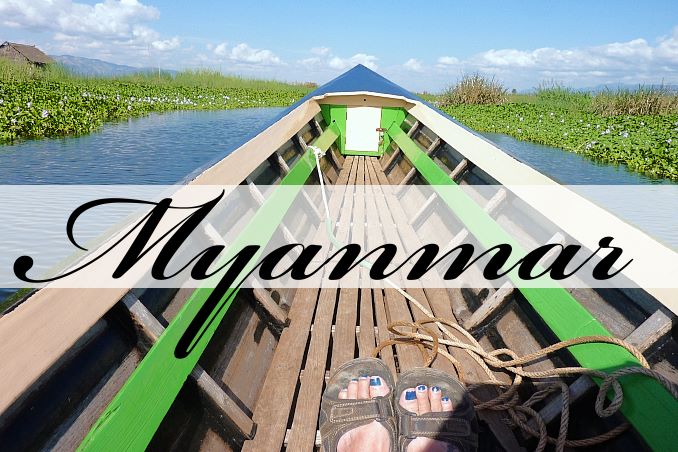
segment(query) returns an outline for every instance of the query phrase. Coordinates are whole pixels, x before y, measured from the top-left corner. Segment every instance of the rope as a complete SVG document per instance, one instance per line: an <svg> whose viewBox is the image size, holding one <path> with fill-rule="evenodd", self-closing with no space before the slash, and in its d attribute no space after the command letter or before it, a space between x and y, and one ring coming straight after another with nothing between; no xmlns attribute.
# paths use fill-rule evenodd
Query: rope
<svg viewBox="0 0 678 452"><path fill-rule="evenodd" d="M372 353L376 357L383 348L398 344L416 345L420 349L431 349L423 353L425 366L430 366L439 354L452 362L461 380L467 385L477 410L507 411L513 423L530 436L539 437L536 451L543 451L548 442L554 444L559 452L565 447L582 447L596 445L615 437L630 426L626 422L603 434L584 439L573 440L567 439L570 400L568 386L562 382L556 382L536 391L527 401L521 404L517 391L524 378L536 380L563 376L584 375L601 379L595 403L595 413L602 418L612 416L620 409L623 402L623 391L618 379L631 375L643 375L655 379L667 389L674 397L678 399L678 387L659 373L651 369L639 350L632 345L616 338L605 336L588 336L566 340L521 357L511 350L505 348L488 352L465 330L457 324L447 319L435 317L417 301L417 305L429 318L412 322L394 322L388 325L388 330L395 335L394 339L381 342ZM525 371L523 366L559 350L585 343L607 343L622 347L638 359L640 366L624 367L610 373L582 367L568 367L537 371ZM556 439L547 435L545 422L532 406L558 390L561 394L561 423ZM465 382L463 368L460 362L440 345L462 349L472 357L486 373L488 380L474 383ZM473 395L473 390L489 384L500 389L509 387L493 399L484 402ZM510 386L498 380L490 368L506 371L514 375ZM436 323L444 334L440 339L432 329L425 327L429 323ZM613 390L612 400L605 406L608 390ZM464 340L452 334L445 325L460 333ZM537 431L529 424L528 417L537 425ZM509 360L502 360L502 356L508 356Z"/></svg>
<svg viewBox="0 0 678 452"><path fill-rule="evenodd" d="M326 221L331 221L331 216L324 183L324 179L320 165L320 158L324 156L325 152L319 148L315 146L308 146L308 149L312 150L314 154L316 161L316 167L321 188L322 200L323 200L326 216Z"/></svg>
<svg viewBox="0 0 678 452"><path fill-rule="evenodd" d="M421 353L427 368L441 355L452 363L460 379L467 386L476 410L506 411L510 417L510 422L530 436L539 438L535 451L542 452L549 443L554 444L557 452L562 452L565 447L585 447L599 444L616 437L630 426L624 422L605 433L582 439L567 439L570 401L569 388L563 381L547 384L521 403L518 389L524 378L534 380L552 379L563 376L584 375L601 380L594 407L597 415L603 419L616 414L623 404L623 389L618 379L631 375L643 375L655 379L678 400L678 387L659 373L651 369L641 351L631 344L614 337L598 335L568 339L521 357L510 349L504 348L487 352L469 332L452 320L436 317L417 300L389 279L383 280L425 314L425 319L412 322L397 321L389 324L387 328L395 337L378 344L372 355L376 358L382 349L394 345L415 345ZM536 371L523 370L523 366L560 350L585 343L605 343L622 347L638 360L640 365L621 368L610 373L583 367L567 367ZM561 395L560 424L557 437L549 436L546 424L540 413L531 407L558 390ZM463 350L475 361L487 376L489 380L472 383L464 381L463 365L441 345ZM315 146L308 146L314 153L326 216L327 231L332 243L338 247L342 246L333 234L332 221L319 160L325 153ZM491 400L483 401L472 394L473 390L488 385L496 387L500 394ZM509 386L497 379L491 368L512 374L513 378ZM433 322L441 332L441 337L431 328L424 326ZM607 394L611 389L613 393L612 399L606 407ZM371 267L371 263L363 261L363 266ZM464 339L459 339L451 330L455 331ZM532 426L528 419L533 421L537 429ZM536 385L545 385L538 381Z"/></svg>

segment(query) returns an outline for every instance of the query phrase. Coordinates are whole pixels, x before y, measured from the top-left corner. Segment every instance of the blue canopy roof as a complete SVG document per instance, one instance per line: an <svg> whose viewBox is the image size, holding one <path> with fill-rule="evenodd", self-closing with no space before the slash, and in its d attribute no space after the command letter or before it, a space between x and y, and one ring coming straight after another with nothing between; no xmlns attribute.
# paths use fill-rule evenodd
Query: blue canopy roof
<svg viewBox="0 0 678 452"><path fill-rule="evenodd" d="M311 97L336 92L349 92L368 91L385 94L401 96L415 100L422 100L417 96L361 64L359 64L341 75L321 86L303 98L299 103L295 104L292 108Z"/></svg>
<svg viewBox="0 0 678 452"><path fill-rule="evenodd" d="M401 96L410 99L420 101L426 103L422 99L370 69L361 64L359 64L311 92L285 110L270 123L266 127L280 119L312 97L319 96L326 94L340 92L357 92L364 91Z"/></svg>

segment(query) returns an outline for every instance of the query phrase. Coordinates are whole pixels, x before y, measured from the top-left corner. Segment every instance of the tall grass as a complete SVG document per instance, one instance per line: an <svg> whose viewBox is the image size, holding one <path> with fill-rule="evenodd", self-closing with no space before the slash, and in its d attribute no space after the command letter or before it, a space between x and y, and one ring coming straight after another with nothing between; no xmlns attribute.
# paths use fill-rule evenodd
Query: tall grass
<svg viewBox="0 0 678 452"><path fill-rule="evenodd" d="M555 81L547 81L542 83L536 88L534 96L534 103L538 105L567 110L573 112L585 111L589 109L591 104L591 96L589 92L577 91L571 88L565 86Z"/></svg>
<svg viewBox="0 0 678 452"><path fill-rule="evenodd" d="M264 89L274 90L277 89L285 89L291 87L307 87L306 84L296 83L290 83L273 80L257 79L248 78L236 75L225 75L216 70L210 69L188 69L174 74L167 72L160 72L160 74L153 72L145 72L124 76L116 77L117 80L148 85L173 86L196 87L202 87L218 89L237 88Z"/></svg>
<svg viewBox="0 0 678 452"><path fill-rule="evenodd" d="M618 89L617 91L607 90L594 95L591 107L593 112L606 116L637 115L650 115L673 114L678 113L678 93L672 92L661 86L657 88L640 86L637 90L633 91L625 89Z"/></svg>
<svg viewBox="0 0 678 452"><path fill-rule="evenodd" d="M614 116L661 115L678 114L678 92L670 90L663 86L655 87L640 86L635 90L621 89L604 91L597 93L576 90L552 80L540 83L533 93L525 94L509 94L506 88L495 79L475 73L471 75L464 75L456 84L437 96L428 95L424 98L430 101L438 101L441 106L468 105L497 105L506 103L515 104L530 104L549 109L556 109L572 113L591 113L606 117Z"/></svg>
<svg viewBox="0 0 678 452"><path fill-rule="evenodd" d="M507 98L507 89L498 81L493 77L488 77L478 73L472 74L464 74L461 78L454 86L447 89L442 95L441 100L441 105L481 105L500 104L505 102Z"/></svg>
<svg viewBox="0 0 678 452"><path fill-rule="evenodd" d="M78 78L62 65L58 64L50 64L43 67L37 67L30 64L15 61L3 58L0 58L0 82L23 82L31 80L64 81L71 81Z"/></svg>
<svg viewBox="0 0 678 452"><path fill-rule="evenodd" d="M315 84L290 83L273 80L256 79L233 75L225 75L218 71L210 69L190 69L174 73L165 71L155 72L143 72L121 76L86 76L73 73L66 67L58 63L46 65L45 67L35 67L31 65L0 58L0 82L23 82L31 80L76 83L80 82L89 84L117 82L150 86L171 87L194 87L220 89L243 88L267 90L276 90L292 88L310 88Z"/></svg>

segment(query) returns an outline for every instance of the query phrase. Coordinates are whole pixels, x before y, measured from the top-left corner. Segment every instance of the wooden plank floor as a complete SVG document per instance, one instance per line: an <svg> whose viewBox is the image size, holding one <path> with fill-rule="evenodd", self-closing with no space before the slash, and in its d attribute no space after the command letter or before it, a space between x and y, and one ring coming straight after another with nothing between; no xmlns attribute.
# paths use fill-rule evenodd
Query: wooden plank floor
<svg viewBox="0 0 678 452"><path fill-rule="evenodd" d="M254 440L245 442L243 450L311 450L317 443L318 416L322 392L331 372L345 362L360 356L371 356L377 343L390 338L386 325L397 320L412 321L412 311L404 297L394 290L344 288L340 289L302 289L297 292L289 314L290 324L282 333L252 418L258 424ZM340 242L374 246L375 232L366 233L364 224L383 224L385 237L393 238L397 233L393 219L369 200L366 206L361 196L344 196L336 191L330 200L330 211L341 211L340 220L335 233ZM368 157L347 157L336 184L357 185L356 190L370 190L370 184L388 183L376 160ZM410 345L384 348L380 356L393 372L423 365L424 361L419 351ZM415 294L424 304L429 305L422 289Z"/></svg>
<svg viewBox="0 0 678 452"><path fill-rule="evenodd" d="M423 318L424 314L394 289L345 288L341 289L302 289L297 292L289 314L290 323L282 334L253 415L257 430L254 440L245 442L243 450L311 450L318 445L318 415L322 393L326 382L334 369L355 357L371 356L377 344L392 337L387 328L389 323ZM385 241L402 245L412 240L413 231L404 231L396 227L396 220L402 225L403 210L388 209L372 197L355 196L340 191L334 193L330 200L330 211L341 211L339 223L335 233L341 243L357 243L371 249ZM356 191L370 191L372 186L390 183L376 159L368 157L347 157L336 185L355 185ZM415 346L397 345L384 348L379 356L394 373L424 365L424 358ZM453 319L450 297L445 290L417 288L407 289L424 307L437 314ZM454 374L455 370L449 361L440 359L433 366ZM510 429L503 423L504 435L494 432L515 445L515 438L509 441ZM362 272L361 278L367 277L367 272ZM366 232L366 226L374 229ZM491 424L499 424L497 418ZM409 243L407 249L414 245Z"/></svg>

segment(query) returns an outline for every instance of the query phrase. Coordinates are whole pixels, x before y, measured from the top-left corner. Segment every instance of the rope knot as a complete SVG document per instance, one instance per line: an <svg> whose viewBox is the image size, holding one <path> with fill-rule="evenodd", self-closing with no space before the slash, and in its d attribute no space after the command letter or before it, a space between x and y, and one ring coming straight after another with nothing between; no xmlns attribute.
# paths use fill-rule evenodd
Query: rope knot
<svg viewBox="0 0 678 452"><path fill-rule="evenodd" d="M323 157L325 154L326 153L316 146L310 145L306 147L312 151L313 151L314 155L319 158Z"/></svg>

